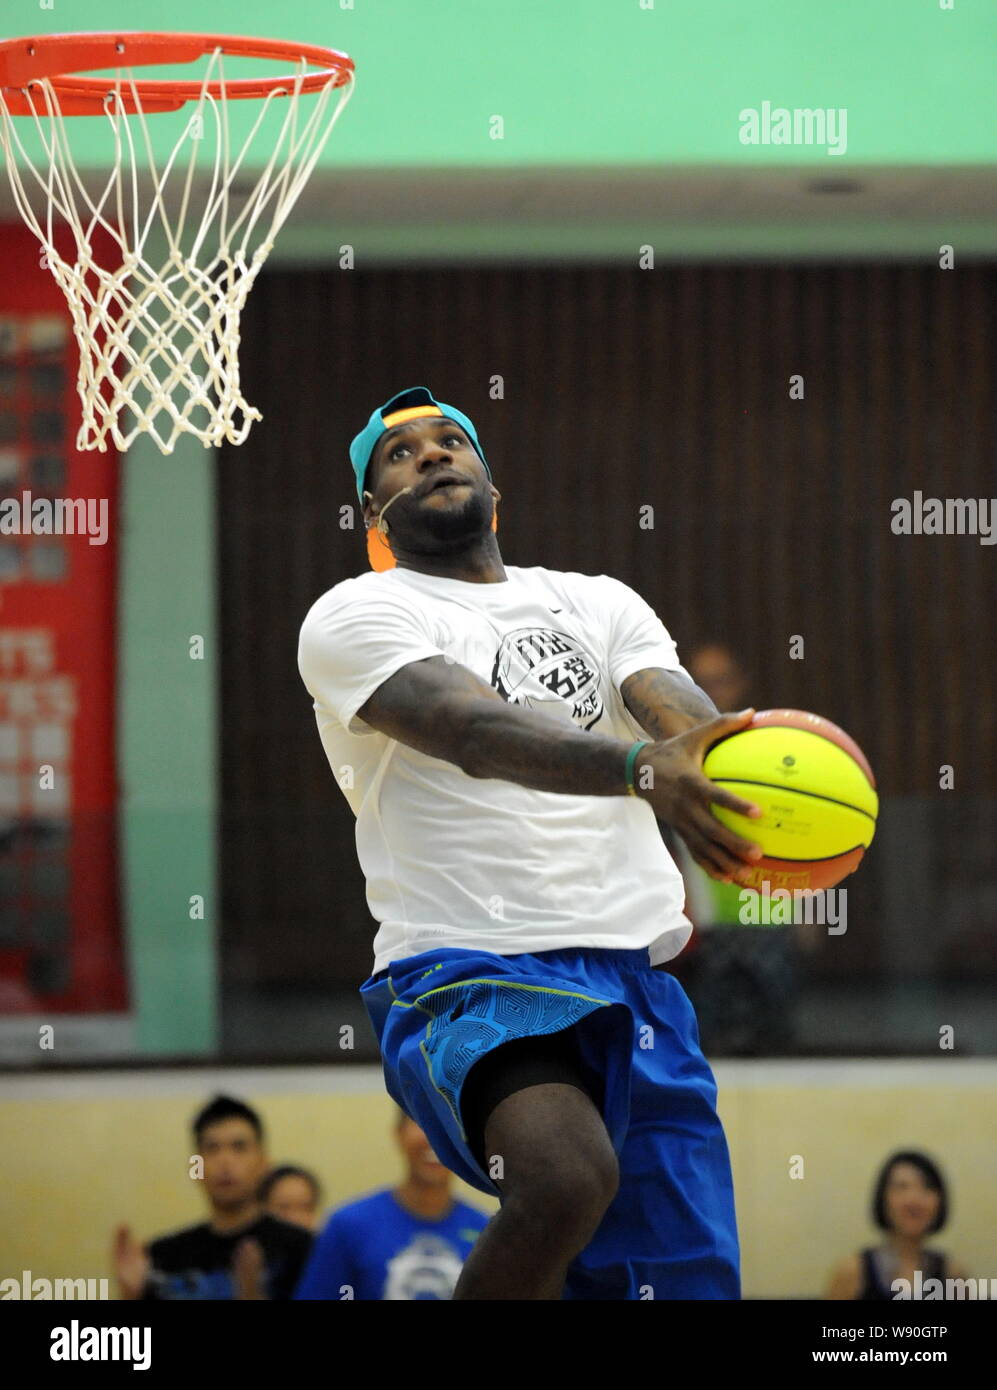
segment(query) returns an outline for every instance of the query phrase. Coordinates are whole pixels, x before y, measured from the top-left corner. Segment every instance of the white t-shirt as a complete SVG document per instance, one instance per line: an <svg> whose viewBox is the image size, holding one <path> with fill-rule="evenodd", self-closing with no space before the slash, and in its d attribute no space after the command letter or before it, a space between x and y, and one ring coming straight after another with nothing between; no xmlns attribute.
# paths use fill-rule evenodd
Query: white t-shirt
<svg viewBox="0 0 997 1390"><path fill-rule="evenodd" d="M507 699L550 718L631 742L647 735L627 711L618 690L629 674L649 666L682 671L674 643L648 603L615 577L507 565L505 582L479 583L429 576L398 567L341 581L313 604L301 628L297 664L314 702L319 732L333 772L356 817L356 842L371 914L381 924L375 939L375 973L395 960L439 947L478 949L504 955L579 947L623 949L649 948L653 965L679 954L693 931L684 911L684 886L647 802L632 796L581 796L533 790L505 780L472 778L454 764L424 754L367 726L355 712L388 677L408 663L440 655L465 665Z"/></svg>

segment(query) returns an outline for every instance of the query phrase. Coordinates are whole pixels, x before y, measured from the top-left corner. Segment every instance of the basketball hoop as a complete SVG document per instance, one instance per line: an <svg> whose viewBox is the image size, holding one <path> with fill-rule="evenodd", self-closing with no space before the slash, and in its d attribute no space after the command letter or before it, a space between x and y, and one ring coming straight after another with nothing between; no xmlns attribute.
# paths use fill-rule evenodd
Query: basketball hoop
<svg viewBox="0 0 997 1390"><path fill-rule="evenodd" d="M286 41L211 35L124 32L41 36L0 41L0 135L17 209L44 249L44 260L67 297L81 354L78 387L84 414L76 445L81 450L127 449L139 434L148 432L166 455L181 434L193 434L207 447L242 443L260 413L242 398L238 358L241 311L281 228L300 196L353 89L353 61L336 50ZM113 140L112 169L99 191L88 192L71 151L69 116L106 116ZM193 102L191 117L159 170L145 116L178 110ZM225 80L223 56L282 60L295 66L289 75ZM134 79L133 67L190 62L206 58L205 74L190 80ZM240 148L231 150L228 102L248 98L262 103ZM97 264L91 241L96 228L105 228L121 253L118 266ZM52 237L59 219L69 225L75 241L75 262L61 256ZM201 189L195 178L199 154L212 132L213 147L200 183L207 183L202 212L192 211ZM155 230L166 234L166 259L149 244ZM29 122L36 150L31 154L18 122ZM103 68L116 69L113 78L78 75ZM261 173L248 167L254 149L263 165ZM229 207L232 197L246 199L237 214Z"/></svg>

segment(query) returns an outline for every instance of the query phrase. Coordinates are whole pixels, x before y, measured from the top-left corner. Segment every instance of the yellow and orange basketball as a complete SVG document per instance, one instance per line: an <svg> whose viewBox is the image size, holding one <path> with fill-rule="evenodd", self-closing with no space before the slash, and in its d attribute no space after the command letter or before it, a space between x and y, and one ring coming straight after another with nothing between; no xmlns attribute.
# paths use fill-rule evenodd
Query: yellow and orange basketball
<svg viewBox="0 0 997 1390"><path fill-rule="evenodd" d="M746 818L714 804L713 812L721 822L761 847L765 855L751 869L750 886L807 890L831 888L856 869L875 833L878 803L873 772L863 752L847 733L819 715L785 709L758 712L749 727L719 741L708 750L703 767L706 777L732 793L759 806L764 815L759 819Z"/></svg>

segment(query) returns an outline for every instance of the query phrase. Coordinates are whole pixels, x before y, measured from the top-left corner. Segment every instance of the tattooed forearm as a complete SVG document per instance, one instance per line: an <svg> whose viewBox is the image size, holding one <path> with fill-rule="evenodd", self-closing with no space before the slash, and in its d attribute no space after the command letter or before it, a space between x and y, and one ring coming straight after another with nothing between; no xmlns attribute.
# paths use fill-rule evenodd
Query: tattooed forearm
<svg viewBox="0 0 997 1390"><path fill-rule="evenodd" d="M718 711L706 694L682 673L661 668L646 668L630 675L621 685L620 693L628 710L644 730L655 739L668 739L692 727L715 717Z"/></svg>
<svg viewBox="0 0 997 1390"><path fill-rule="evenodd" d="M503 779L531 789L581 795L623 795L626 791L625 768L631 741L580 729L569 719L556 719L524 706L511 704L467 668L438 656L407 664L387 679L358 711L359 717L372 727L421 752L455 764L471 777Z"/></svg>

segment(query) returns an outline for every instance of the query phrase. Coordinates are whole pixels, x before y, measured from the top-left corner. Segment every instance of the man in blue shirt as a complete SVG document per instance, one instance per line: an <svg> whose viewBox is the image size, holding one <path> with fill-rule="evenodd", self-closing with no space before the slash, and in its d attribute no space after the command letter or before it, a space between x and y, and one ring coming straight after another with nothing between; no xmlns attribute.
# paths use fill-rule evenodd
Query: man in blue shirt
<svg viewBox="0 0 997 1390"><path fill-rule="evenodd" d="M490 1217L477 1208L451 1197L453 1175L439 1162L421 1128L398 1109L395 1136L407 1162L407 1175L399 1186L375 1192L335 1210L318 1239L294 1297L298 1300L371 1300L450 1299L468 1252Z"/></svg>

